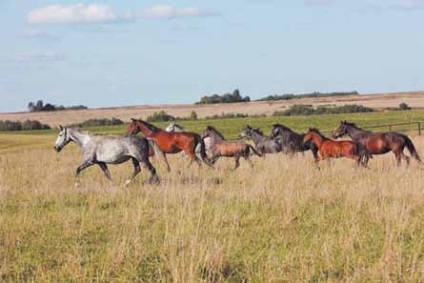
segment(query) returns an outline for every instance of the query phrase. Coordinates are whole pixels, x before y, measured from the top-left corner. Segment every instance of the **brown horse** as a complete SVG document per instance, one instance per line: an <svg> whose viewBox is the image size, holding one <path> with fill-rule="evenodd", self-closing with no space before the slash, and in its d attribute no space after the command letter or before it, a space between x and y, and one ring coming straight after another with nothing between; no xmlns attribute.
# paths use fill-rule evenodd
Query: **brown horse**
<svg viewBox="0 0 424 283"><path fill-rule="evenodd" d="M352 140L361 144L372 154L383 154L392 151L395 155L398 167L401 163L402 157L409 165L410 158L403 153L405 147L409 150L410 154L421 164L421 160L410 138L405 135L395 132L372 132L364 130L356 126L356 124L345 121L341 121L340 125L333 134L334 139L347 134Z"/></svg>
<svg viewBox="0 0 424 283"><path fill-rule="evenodd" d="M357 161L358 166L361 165L367 167L368 160L371 158L371 154L366 150L366 148L359 143L352 141L336 141L329 139L324 136L316 129L310 128L308 132L304 135L303 141L306 142L312 141L317 147L320 154L320 157L315 161L325 160L330 158L334 158L345 157L353 159Z"/></svg>
<svg viewBox="0 0 424 283"><path fill-rule="evenodd" d="M240 166L239 160L242 156L253 168L253 164L249 158L251 151L260 157L262 155L256 151L254 147L240 140L229 141L225 139L221 133L211 126L207 126L206 130L204 131L203 138L210 137L210 149L212 153L211 162L213 165L221 156L226 157L235 157L235 170Z"/></svg>
<svg viewBox="0 0 424 283"><path fill-rule="evenodd" d="M195 150L198 144L200 144L200 151L202 160L207 164L210 165L206 155L205 145L203 140L199 134L190 132L168 132L140 119L133 119L127 130L127 134L138 134L136 133L141 132L147 137L155 141L164 154L172 154L184 151L191 159L190 165L194 160L200 167L201 161L196 155ZM168 172L171 170L168 163L166 160Z"/></svg>

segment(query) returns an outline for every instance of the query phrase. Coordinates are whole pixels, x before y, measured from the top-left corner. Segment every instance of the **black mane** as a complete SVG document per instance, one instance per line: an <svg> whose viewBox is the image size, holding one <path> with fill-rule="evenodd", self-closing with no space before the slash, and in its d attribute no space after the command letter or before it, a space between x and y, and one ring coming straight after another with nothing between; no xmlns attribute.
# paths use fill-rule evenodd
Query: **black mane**
<svg viewBox="0 0 424 283"><path fill-rule="evenodd" d="M206 129L213 132L217 135L222 139L225 140L224 136L217 130L212 126L208 125Z"/></svg>

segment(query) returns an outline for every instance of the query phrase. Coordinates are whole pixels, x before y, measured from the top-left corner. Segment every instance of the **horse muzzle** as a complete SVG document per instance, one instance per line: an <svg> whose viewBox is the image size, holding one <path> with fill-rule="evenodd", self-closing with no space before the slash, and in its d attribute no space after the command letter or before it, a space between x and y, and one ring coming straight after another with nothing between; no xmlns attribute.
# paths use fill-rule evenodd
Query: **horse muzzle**
<svg viewBox="0 0 424 283"><path fill-rule="evenodd" d="M54 148L56 152L60 152L62 149L62 147L58 146L54 146Z"/></svg>

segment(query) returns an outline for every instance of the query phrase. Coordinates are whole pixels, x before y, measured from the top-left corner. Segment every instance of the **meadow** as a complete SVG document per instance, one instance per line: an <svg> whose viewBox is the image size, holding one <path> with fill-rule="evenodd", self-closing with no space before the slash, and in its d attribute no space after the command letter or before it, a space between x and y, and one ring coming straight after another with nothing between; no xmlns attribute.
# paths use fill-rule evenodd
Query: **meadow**
<svg viewBox="0 0 424 283"><path fill-rule="evenodd" d="M83 158L76 145L71 144L58 154L52 149L58 130L0 134L0 282L424 282L424 170L415 162L397 167L392 154L374 157L369 163L370 169L357 168L352 160L338 159L315 166L310 152L290 157L282 154L268 155L265 159L252 157L255 166L252 170L242 159L238 171L232 171L233 159L219 159L215 168L188 166L189 161L177 155L169 156L172 171L168 174L163 165L153 160L162 181L159 185L145 184L148 174L145 169L127 189L121 186L132 171L131 163L110 167L114 183L108 182L99 168L93 167L83 172L81 187L74 187L74 171ZM180 121L188 129L199 133L210 123L230 138L235 138L245 124L263 128L268 134L272 124L278 122L304 133L310 125L325 130L335 129L342 119L352 120L362 126L417 121L424 121L424 110L413 110L344 115L251 118L220 120ZM393 128L409 132L419 154L424 157L424 138L410 128ZM87 129L99 133L123 134L125 126ZM168 123L156 123L162 127Z"/></svg>

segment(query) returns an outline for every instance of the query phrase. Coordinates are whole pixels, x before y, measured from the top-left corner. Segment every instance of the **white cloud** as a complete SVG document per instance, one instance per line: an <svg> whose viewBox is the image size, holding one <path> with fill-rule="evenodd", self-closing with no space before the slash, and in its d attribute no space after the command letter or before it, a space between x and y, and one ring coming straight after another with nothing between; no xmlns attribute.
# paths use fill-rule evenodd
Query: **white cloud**
<svg viewBox="0 0 424 283"><path fill-rule="evenodd" d="M210 16L215 14L193 7L178 8L172 5L164 4L155 5L145 9L137 16L134 14L129 13L125 14L120 14L108 5L96 4L81 4L68 5L51 5L30 11L27 17L27 21L32 24L59 24L102 23L111 22L134 21L144 19L168 19L190 17Z"/></svg>
<svg viewBox="0 0 424 283"><path fill-rule="evenodd" d="M52 52L47 52L45 53L21 54L19 55L14 59L18 62L51 62L64 61L66 60L66 56L64 54Z"/></svg>
<svg viewBox="0 0 424 283"><path fill-rule="evenodd" d="M144 10L141 15L142 18L151 19L169 19L183 17L193 17L208 16L212 15L212 13L204 11L198 8L191 7L181 8L177 8L171 5L163 4L158 4L160 5L155 5L151 7Z"/></svg>
<svg viewBox="0 0 424 283"><path fill-rule="evenodd" d="M32 11L28 14L27 21L33 24L60 24L83 23L89 23L112 22L121 20L120 16L110 7L106 5L94 4L85 5L80 3L81 4L67 5L50 5Z"/></svg>
<svg viewBox="0 0 424 283"><path fill-rule="evenodd" d="M407 9L423 9L424 7L424 0L398 0L395 2L397 3L393 5L394 8Z"/></svg>
<svg viewBox="0 0 424 283"><path fill-rule="evenodd" d="M22 32L21 31L20 35L25 38L37 39L42 40L55 41L59 41L60 39L60 37L42 30L26 30Z"/></svg>
<svg viewBox="0 0 424 283"><path fill-rule="evenodd" d="M320 6L328 5L332 3L332 0L305 0L305 4L308 5L319 5L317 6L322 5Z"/></svg>

